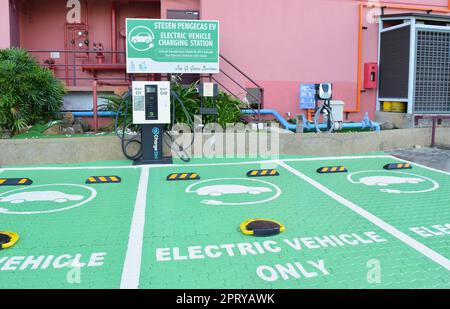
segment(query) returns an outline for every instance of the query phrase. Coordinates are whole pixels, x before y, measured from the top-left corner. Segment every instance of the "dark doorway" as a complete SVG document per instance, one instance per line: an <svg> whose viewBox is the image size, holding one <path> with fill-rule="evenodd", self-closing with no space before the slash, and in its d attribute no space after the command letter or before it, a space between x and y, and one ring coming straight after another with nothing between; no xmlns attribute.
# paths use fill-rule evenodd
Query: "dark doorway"
<svg viewBox="0 0 450 309"><path fill-rule="evenodd" d="M167 18L170 19L178 19L195 20L199 20L199 12L197 11L176 10L168 10L167 13Z"/></svg>

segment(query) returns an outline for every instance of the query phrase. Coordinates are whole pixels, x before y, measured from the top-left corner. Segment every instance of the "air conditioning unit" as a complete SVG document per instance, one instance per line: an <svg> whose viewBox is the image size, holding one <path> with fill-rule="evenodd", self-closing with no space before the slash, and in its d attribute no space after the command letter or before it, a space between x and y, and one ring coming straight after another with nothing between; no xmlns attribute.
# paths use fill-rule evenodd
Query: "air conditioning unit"
<svg viewBox="0 0 450 309"><path fill-rule="evenodd" d="M380 19L379 70L379 82L377 110L381 112L383 102L403 102L407 114L415 115L420 114L450 114L450 16L445 16L429 14L397 14L393 15L383 15Z"/></svg>

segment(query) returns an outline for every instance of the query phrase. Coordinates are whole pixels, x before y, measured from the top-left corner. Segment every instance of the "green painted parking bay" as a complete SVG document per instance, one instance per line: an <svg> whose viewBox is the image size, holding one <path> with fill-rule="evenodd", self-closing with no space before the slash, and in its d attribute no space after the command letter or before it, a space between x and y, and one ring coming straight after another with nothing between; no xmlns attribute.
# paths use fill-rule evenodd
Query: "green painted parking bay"
<svg viewBox="0 0 450 309"><path fill-rule="evenodd" d="M323 158L293 158L259 162L241 160L195 160L190 164L151 167L109 166L91 164L87 166L28 169L13 168L0 170L1 177L8 178L28 177L34 181L28 188L0 187L0 229L18 232L22 238L13 248L0 251L0 287L123 288L450 288L449 258L450 222L448 207L450 174L413 165L411 170L387 171L382 168L386 163L403 162L392 157L381 155ZM244 236L239 227L242 222L257 218L276 220L285 226L285 232L269 237ZM122 183L85 185L85 180L92 175L116 175L122 178ZM277 169L278 177L247 177L248 170ZM167 176L176 173L197 173L200 179L167 182ZM317 174L317 169L326 166L346 166L348 173Z"/></svg>
<svg viewBox="0 0 450 309"><path fill-rule="evenodd" d="M280 177L268 179L260 177L258 186L265 186L264 181L278 188L281 193L277 198L264 203L255 203L259 200L271 199L277 191L242 198L237 196L206 197L195 193L196 187L190 188L186 183L172 183L157 190L149 189L148 195L153 203L147 211L144 239L143 261L149 265L142 268L140 286L150 288L179 287L194 288L198 287L263 288L342 287L408 287L449 286L449 275L447 270L426 258L404 243L282 167L278 167ZM201 186L223 184L237 184L255 186L245 176L246 170L260 168L259 164L197 167L196 171L203 176ZM238 231L239 223L250 218L268 218L283 222L287 232L268 239L254 238L243 235ZM382 278L377 286L366 279L370 269L379 262ZM150 182L157 182L165 177L167 170L151 170ZM301 166L306 162L317 169L323 162L304 161L296 164ZM423 268L428 270L418 277L416 272ZM183 169L169 168L170 172L182 172Z"/></svg>
<svg viewBox="0 0 450 309"><path fill-rule="evenodd" d="M18 232L21 240L12 248L0 251L0 287L7 288L117 288L121 276L122 266L128 242L128 237L134 206L140 171L136 169L124 169L119 172L123 178L122 184L86 185L85 180L93 174L91 169L79 169L63 170L5 170L1 173L2 177L11 177L26 174L28 178L33 179L33 185L26 188L4 187L0 188L0 230L8 230ZM117 170L105 169L101 173L109 174ZM8 197L18 199L6 202L1 201ZM68 199L63 202L57 199Z"/></svg>
<svg viewBox="0 0 450 309"><path fill-rule="evenodd" d="M393 160L380 158L380 159L352 160L344 160L340 162L349 168L349 173L342 175L319 175L314 172L315 162L292 162L288 164L346 199L354 203L402 232L449 258L450 254L450 239L449 234L450 211L449 207L450 197L450 177L448 173L438 172L415 165L412 170L400 170L382 171L379 167L391 162Z"/></svg>

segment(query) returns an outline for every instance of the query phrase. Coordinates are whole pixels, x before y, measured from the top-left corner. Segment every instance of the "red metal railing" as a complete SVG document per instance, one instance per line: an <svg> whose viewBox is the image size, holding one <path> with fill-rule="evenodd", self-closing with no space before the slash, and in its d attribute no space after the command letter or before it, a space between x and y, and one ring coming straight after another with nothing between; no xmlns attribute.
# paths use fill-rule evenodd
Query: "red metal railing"
<svg viewBox="0 0 450 309"><path fill-rule="evenodd" d="M125 81L130 80L130 75L126 74L126 64L112 63L113 55L121 54L125 56L125 51L87 50L27 50L32 54L40 61L42 66L46 67L54 71L56 76L60 79L65 81L67 86L77 86L79 81L106 80L118 80ZM108 76L103 76L100 78L97 74L101 72L105 72L110 74L114 72L123 73L124 77ZM80 59L75 56L81 53L85 53L89 56L85 59ZM50 58L51 53L57 53L61 54L59 59L54 59ZM111 62L105 64L105 55L110 56ZM60 71L64 72L64 76L61 76ZM61 59L64 63L60 63ZM49 57L45 56L46 53Z"/></svg>
<svg viewBox="0 0 450 309"><path fill-rule="evenodd" d="M79 86L81 83L86 86L92 87L93 97L94 128L96 132L98 128L98 119L97 115L98 103L98 86L129 86L136 77L135 75L126 73L126 63L117 63L117 54L125 55L126 51L90 50L27 50L37 58L41 65L48 68L54 72L56 77L65 82L66 86ZM245 73L229 60L220 54L220 59L229 66L230 72L220 68L222 80L220 76L208 75L199 77L205 77L212 81L216 82L223 90L237 99L242 100L242 98L230 88L232 87L225 84L225 80L236 88L242 90L246 96L252 99L257 105L257 113L255 108L255 114L259 121L259 111L262 107L264 103L264 89ZM170 74L140 74L145 80L170 80ZM252 85L259 92L259 97L250 92L238 79L243 80ZM61 54L59 59L53 59L49 57L51 53L57 53ZM80 59L75 56L80 53L84 53L88 55L86 58ZM250 105L249 109L254 109ZM119 74L123 74L122 78Z"/></svg>

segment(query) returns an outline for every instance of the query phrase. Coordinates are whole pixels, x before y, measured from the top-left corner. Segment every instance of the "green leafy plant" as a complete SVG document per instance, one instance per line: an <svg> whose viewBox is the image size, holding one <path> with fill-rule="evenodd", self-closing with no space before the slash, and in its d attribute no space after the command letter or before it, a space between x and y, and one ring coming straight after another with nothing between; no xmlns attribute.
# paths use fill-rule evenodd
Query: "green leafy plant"
<svg viewBox="0 0 450 309"><path fill-rule="evenodd" d="M218 112L217 120L214 115L207 115L203 117L203 123L206 124L213 122L218 122L221 126L225 127L226 124L231 123L236 123L241 121L241 115L239 107L244 104L230 95L222 91L221 90L216 98L204 98L203 102L203 106L209 108L217 108ZM171 90L176 93L185 106L191 118L200 113L201 101L197 91L197 87L198 83L194 83L189 85L183 85L176 79L174 79L171 84ZM179 105L177 105L176 112L176 121L182 123L186 123L186 117Z"/></svg>
<svg viewBox="0 0 450 309"><path fill-rule="evenodd" d="M178 80L174 79L171 84L171 91L175 93L183 104L188 114L187 116L180 104L175 100L171 100L172 104L176 104L175 122L180 123L189 123L193 120L193 116L200 113L201 101L197 91L197 83L193 83L189 85L183 85ZM204 107L217 108L218 112L217 118L211 115L207 115L203 117L203 124L214 122L218 122L223 127L229 123L236 123L241 121L241 113L239 107L243 105L242 102L221 91L215 99L209 98L205 98L203 102ZM101 98L105 99L107 103L101 107L101 110L120 112L121 116L117 119L120 129L123 125L123 121L126 121L127 127L136 132L138 127L132 124L132 106L131 97L127 91L123 96L113 95L102 96ZM129 107L125 111L125 106ZM189 115L190 120L186 119Z"/></svg>
<svg viewBox="0 0 450 309"><path fill-rule="evenodd" d="M183 85L177 80L173 80L171 84L171 91L175 93L184 105L188 113L190 118L193 119L193 115L199 114L200 110L200 99L196 88L198 83L193 83L189 85ZM172 100L172 104L176 104L175 122L180 123L187 123L189 122L186 115L179 104L179 102Z"/></svg>
<svg viewBox="0 0 450 309"><path fill-rule="evenodd" d="M46 122L58 114L63 103L63 98L66 91L64 85L55 77L51 71L40 66L36 59L35 59L23 49L12 48L0 50L0 127L11 130L15 133L24 131L31 125L38 123Z"/></svg>
<svg viewBox="0 0 450 309"><path fill-rule="evenodd" d="M234 98L226 93L221 91L216 98L206 98L204 101L204 106L207 107L217 108L218 112L217 121L221 126L225 128L226 124L231 124L241 122L241 113L239 107L242 103L242 102ZM204 123L215 122L216 120L214 116L209 115L205 117Z"/></svg>
<svg viewBox="0 0 450 309"><path fill-rule="evenodd" d="M132 98L129 91L127 91L121 96L115 94L102 96L99 98L106 100L106 104L101 105L99 109L101 110L110 111L121 114L118 118L118 128L123 128L124 121L127 128L133 131L137 131L139 126L133 125L132 116Z"/></svg>

